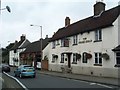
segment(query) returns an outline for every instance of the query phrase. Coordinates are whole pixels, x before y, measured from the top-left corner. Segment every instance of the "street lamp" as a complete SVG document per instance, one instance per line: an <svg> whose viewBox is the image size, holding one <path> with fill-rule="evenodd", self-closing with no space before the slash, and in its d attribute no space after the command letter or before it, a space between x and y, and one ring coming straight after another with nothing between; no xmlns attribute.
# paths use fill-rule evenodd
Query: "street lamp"
<svg viewBox="0 0 120 90"><path fill-rule="evenodd" d="M11 12L11 10L9 6L5 6L7 7L0 9L1 10L5 10L6 8L8 12Z"/></svg>
<svg viewBox="0 0 120 90"><path fill-rule="evenodd" d="M40 27L41 33L41 40L40 38L41 42L40 40L41 48L41 61L42 59L42 26L38 25L34 25L32 24L29 26L33 26Z"/></svg>

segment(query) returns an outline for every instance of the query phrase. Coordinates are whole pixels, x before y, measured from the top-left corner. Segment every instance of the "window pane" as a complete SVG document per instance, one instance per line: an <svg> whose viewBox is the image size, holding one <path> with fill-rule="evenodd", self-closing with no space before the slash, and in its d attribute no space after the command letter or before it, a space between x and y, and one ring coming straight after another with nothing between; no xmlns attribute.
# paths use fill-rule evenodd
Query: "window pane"
<svg viewBox="0 0 120 90"><path fill-rule="evenodd" d="M117 57L116 60L117 60L117 64L120 64L120 57Z"/></svg>
<svg viewBox="0 0 120 90"><path fill-rule="evenodd" d="M64 42L62 38L61 41L61 46L64 46Z"/></svg>
<svg viewBox="0 0 120 90"><path fill-rule="evenodd" d="M99 64L102 64L102 58L99 58Z"/></svg>
<svg viewBox="0 0 120 90"><path fill-rule="evenodd" d="M116 53L116 56L120 56L120 53Z"/></svg>
<svg viewBox="0 0 120 90"><path fill-rule="evenodd" d="M95 58L95 64L98 64L98 58Z"/></svg>
<svg viewBox="0 0 120 90"><path fill-rule="evenodd" d="M95 58L97 58L97 53L95 53Z"/></svg>
<svg viewBox="0 0 120 90"><path fill-rule="evenodd" d="M64 54L61 54L61 62L64 62Z"/></svg>
<svg viewBox="0 0 120 90"><path fill-rule="evenodd" d="M103 31L99 30L99 40L102 40L102 32Z"/></svg>
<svg viewBox="0 0 120 90"><path fill-rule="evenodd" d="M77 44L77 34L75 37L75 44Z"/></svg>
<svg viewBox="0 0 120 90"><path fill-rule="evenodd" d="M73 62L75 62L75 54L73 54Z"/></svg>
<svg viewBox="0 0 120 90"><path fill-rule="evenodd" d="M102 54L100 52L99 54L99 58L102 58Z"/></svg>
<svg viewBox="0 0 120 90"><path fill-rule="evenodd" d="M73 44L77 44L77 35L76 35L74 36L73 37Z"/></svg>
<svg viewBox="0 0 120 90"><path fill-rule="evenodd" d="M83 53L83 63L87 63L87 60L86 53Z"/></svg>
<svg viewBox="0 0 120 90"><path fill-rule="evenodd" d="M95 40L98 40L98 31L95 31Z"/></svg>

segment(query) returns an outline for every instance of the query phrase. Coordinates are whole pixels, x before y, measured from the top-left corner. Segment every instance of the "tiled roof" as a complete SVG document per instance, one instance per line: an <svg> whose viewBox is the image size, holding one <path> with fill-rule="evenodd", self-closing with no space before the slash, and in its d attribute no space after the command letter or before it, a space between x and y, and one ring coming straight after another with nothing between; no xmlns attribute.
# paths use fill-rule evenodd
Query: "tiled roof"
<svg viewBox="0 0 120 90"><path fill-rule="evenodd" d="M11 50L19 49L18 48L23 42L24 41L20 41L16 43L15 43L13 47L12 46Z"/></svg>
<svg viewBox="0 0 120 90"><path fill-rule="evenodd" d="M41 39L38 41L36 41L32 43L27 46L25 51L21 53L23 53L36 52L40 52L41 48ZM47 39L42 39L42 50L48 45L50 38L45 38Z"/></svg>
<svg viewBox="0 0 120 90"><path fill-rule="evenodd" d="M14 46L10 49L13 50L18 49L21 44L22 46L19 48L24 48L28 45L27 44L31 43L27 40L23 41L20 41L14 44ZM24 45L22 45L22 44L23 44Z"/></svg>
<svg viewBox="0 0 120 90"><path fill-rule="evenodd" d="M113 22L116 20L120 13L120 5L119 5L115 7L106 11L102 12L100 16L97 17L93 16L89 17L74 23L66 27L64 27L58 30L53 36L51 40L52 41L66 37L67 37L81 33L92 31L100 28L104 28L110 26L112 26Z"/></svg>
<svg viewBox="0 0 120 90"><path fill-rule="evenodd" d="M111 50L113 51L120 51L120 45L115 48Z"/></svg>
<svg viewBox="0 0 120 90"><path fill-rule="evenodd" d="M30 41L26 39L24 43L18 47L21 48L26 48L28 44L29 46L30 42Z"/></svg>

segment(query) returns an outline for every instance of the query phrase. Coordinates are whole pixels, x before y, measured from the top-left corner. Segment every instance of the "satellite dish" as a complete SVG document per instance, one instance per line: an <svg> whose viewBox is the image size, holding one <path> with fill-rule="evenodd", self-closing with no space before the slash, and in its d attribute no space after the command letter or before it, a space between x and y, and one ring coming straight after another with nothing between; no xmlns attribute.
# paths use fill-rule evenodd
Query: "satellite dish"
<svg viewBox="0 0 120 90"><path fill-rule="evenodd" d="M11 10L9 6L6 6L7 11L10 12L11 12Z"/></svg>

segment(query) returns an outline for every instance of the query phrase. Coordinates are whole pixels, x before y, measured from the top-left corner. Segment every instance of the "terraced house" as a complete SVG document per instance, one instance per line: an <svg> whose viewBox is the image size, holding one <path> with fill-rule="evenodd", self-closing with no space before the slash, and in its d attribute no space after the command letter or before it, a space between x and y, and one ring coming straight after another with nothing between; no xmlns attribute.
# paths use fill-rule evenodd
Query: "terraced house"
<svg viewBox="0 0 120 90"><path fill-rule="evenodd" d="M49 56L48 56L50 60L49 61L49 70L53 71L57 71L62 72L63 70L67 70L65 71L78 74L90 75L108 77L114 77L118 78L118 71L120 63L120 29L118 23L119 25L120 15L120 5L119 5L108 10L105 10L105 3L104 3L100 1L94 5L94 15L78 21L72 24L70 24L70 18L68 17L66 17L65 22L65 27L61 28L54 34L50 43L50 48L49 52L50 52Z"/></svg>
<svg viewBox="0 0 120 90"><path fill-rule="evenodd" d="M26 40L26 36L24 34L20 37L20 41L18 41L16 40L12 48L10 49L9 54L9 65L14 66L19 66L21 64L20 61L20 53L24 51L25 50L27 45L31 43L30 42L27 38Z"/></svg>

